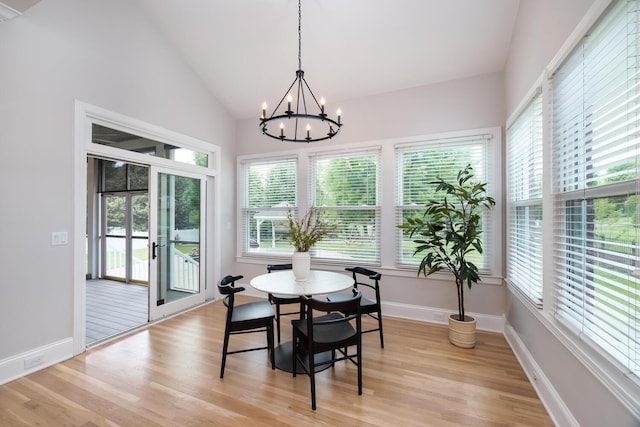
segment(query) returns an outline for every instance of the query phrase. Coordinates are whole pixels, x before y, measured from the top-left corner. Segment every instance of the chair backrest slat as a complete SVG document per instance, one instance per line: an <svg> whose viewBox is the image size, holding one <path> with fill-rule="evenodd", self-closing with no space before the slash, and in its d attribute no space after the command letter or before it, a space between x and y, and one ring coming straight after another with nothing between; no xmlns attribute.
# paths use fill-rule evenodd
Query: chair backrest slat
<svg viewBox="0 0 640 427"><path fill-rule="evenodd" d="M371 289L375 292L376 300L379 300L380 296L379 282L381 278L381 274L372 270L367 269L362 267L348 267L344 269L351 272L354 282L354 287L357 288L360 286L363 286ZM373 281L374 282L364 282L364 276Z"/></svg>
<svg viewBox="0 0 640 427"><path fill-rule="evenodd" d="M223 303L228 309L229 307L228 314L229 314L228 318L230 318L230 313L232 312L234 304L234 295L245 290L245 288L241 286L235 287L235 281L243 278L243 275L234 276L228 275L219 280L217 285L219 293L225 296L223 299Z"/></svg>
<svg viewBox="0 0 640 427"><path fill-rule="evenodd" d="M292 270L292 264L268 264L267 267L268 273L271 273L272 271L287 270Z"/></svg>
<svg viewBox="0 0 640 427"><path fill-rule="evenodd" d="M315 325L325 324L348 321L360 318L360 303L361 295L360 291L354 288L352 290L353 294L352 298L340 301L329 301L305 297L303 299L306 309L306 317L309 324L313 323ZM315 311L328 313L333 312L339 312L344 314L344 318L320 320L318 317L313 318L313 312Z"/></svg>

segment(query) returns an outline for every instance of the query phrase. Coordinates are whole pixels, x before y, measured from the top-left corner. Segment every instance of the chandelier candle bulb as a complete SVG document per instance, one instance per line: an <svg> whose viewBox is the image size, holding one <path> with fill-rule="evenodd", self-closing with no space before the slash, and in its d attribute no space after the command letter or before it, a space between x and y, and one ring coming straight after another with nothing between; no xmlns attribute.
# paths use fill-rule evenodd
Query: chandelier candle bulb
<svg viewBox="0 0 640 427"><path fill-rule="evenodd" d="M262 118L265 119L266 119L266 116L267 104L265 101L262 106Z"/></svg>
<svg viewBox="0 0 640 427"><path fill-rule="evenodd" d="M291 108L292 96L289 94L287 98L288 106L287 112L289 113L291 112Z"/></svg>
<svg viewBox="0 0 640 427"><path fill-rule="evenodd" d="M320 100L321 115L324 115L325 100L322 96Z"/></svg>
<svg viewBox="0 0 640 427"><path fill-rule="evenodd" d="M337 118L338 124L341 124L341 113L342 115L341 109L338 109L337 112Z"/></svg>
<svg viewBox="0 0 640 427"><path fill-rule="evenodd" d="M284 131L283 133L284 128L284 124L282 121L280 124L280 132L281 130L280 135L282 137L284 137Z"/></svg>
<svg viewBox="0 0 640 427"><path fill-rule="evenodd" d="M307 139L310 139L310 125L308 124L307 123L306 132L307 136L306 134Z"/></svg>

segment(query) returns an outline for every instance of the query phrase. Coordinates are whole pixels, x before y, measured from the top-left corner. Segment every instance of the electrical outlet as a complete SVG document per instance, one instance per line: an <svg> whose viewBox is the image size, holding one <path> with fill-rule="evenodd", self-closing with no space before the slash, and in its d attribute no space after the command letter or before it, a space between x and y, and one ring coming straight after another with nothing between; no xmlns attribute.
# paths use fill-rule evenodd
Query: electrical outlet
<svg viewBox="0 0 640 427"><path fill-rule="evenodd" d="M24 359L24 369L27 370L31 369L35 367L44 363L44 356L42 355L37 355L30 358Z"/></svg>

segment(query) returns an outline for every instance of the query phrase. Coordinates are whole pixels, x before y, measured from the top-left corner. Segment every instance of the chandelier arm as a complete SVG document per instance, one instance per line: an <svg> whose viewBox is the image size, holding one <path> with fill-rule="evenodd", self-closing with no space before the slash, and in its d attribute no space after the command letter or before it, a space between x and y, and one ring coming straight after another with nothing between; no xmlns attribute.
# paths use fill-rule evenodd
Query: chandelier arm
<svg viewBox="0 0 640 427"><path fill-rule="evenodd" d="M292 88L295 84L298 79L297 77L296 77L291 84L288 89L283 96L271 114L270 119L274 117L273 116L280 107L282 104L284 100L290 92Z"/></svg>
<svg viewBox="0 0 640 427"><path fill-rule="evenodd" d="M308 114L308 112L306 104L306 98L305 94L304 87L302 84L302 80L299 76L298 81L298 94L296 108L296 114L300 113L299 112L300 104L301 103L304 110L304 114Z"/></svg>
<svg viewBox="0 0 640 427"><path fill-rule="evenodd" d="M298 125L299 115L297 111L296 112L294 116L295 123L294 126L294 139L298 139L297 134L298 136Z"/></svg>
<svg viewBox="0 0 640 427"><path fill-rule="evenodd" d="M307 87L308 91L311 95L318 109L321 109L321 106L312 90L304 77L302 77L302 81L303 81L305 86Z"/></svg>

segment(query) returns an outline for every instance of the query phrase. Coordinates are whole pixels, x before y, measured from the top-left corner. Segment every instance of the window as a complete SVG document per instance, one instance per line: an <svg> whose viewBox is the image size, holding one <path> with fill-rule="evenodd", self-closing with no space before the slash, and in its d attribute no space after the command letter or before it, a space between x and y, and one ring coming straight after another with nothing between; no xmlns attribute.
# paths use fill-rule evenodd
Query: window
<svg viewBox="0 0 640 427"><path fill-rule="evenodd" d="M239 168L242 172L241 180L244 190L239 194L244 197L240 221L242 234L241 245L243 254L280 255L291 255L292 247L285 235L288 229L287 214L289 209L297 210L297 160L293 158L271 160L257 159L244 161Z"/></svg>
<svg viewBox="0 0 640 427"><path fill-rule="evenodd" d="M100 192L114 192L125 191L148 190L148 176L149 172L148 167L119 161L99 160L99 168L101 172L100 177Z"/></svg>
<svg viewBox="0 0 640 427"><path fill-rule="evenodd" d="M506 279L508 283L521 291L538 307L542 307L542 199L543 195L542 180L542 96L539 92L508 128L506 153L507 159L507 222Z"/></svg>
<svg viewBox="0 0 640 427"><path fill-rule="evenodd" d="M493 137L489 135L471 135L467 137L431 141L413 144L401 144L396 147L397 170L397 224L404 223L407 217L422 216L425 201L435 195L435 185L429 184L438 176L450 181L457 177L457 172L470 163L474 169L474 180L488 183L487 189L491 196L493 184L488 178L488 141ZM473 253L475 263L484 274L492 270L491 253L492 226L491 215L484 213L483 218L483 254ZM415 244L398 229L398 236L401 236L397 262L400 266L413 267L419 264L424 254L414 256Z"/></svg>
<svg viewBox="0 0 640 427"><path fill-rule="evenodd" d="M187 164L207 167L209 163L209 156L208 154L177 146L167 143L118 130L92 123L92 142L96 144L122 149L147 155L168 159Z"/></svg>
<svg viewBox="0 0 640 427"><path fill-rule="evenodd" d="M421 212L425 200L435 189L427 183L437 175L453 179L469 162L474 166L475 180L486 182L489 195L501 194L502 172L494 164L501 164L500 128L487 128L416 138L409 138L381 144L357 143L335 147L327 146L282 152L271 157L257 154L238 158L238 213L237 256L248 258L278 258L289 261L294 249L289 240L287 214L290 209L297 218L314 204L318 212L337 226L333 235L318 242L310 249L314 264L389 266L415 271L420 259L412 257L414 244L406 239L399 245L400 231L397 227L403 217ZM482 220L484 252L475 261L488 283L502 284L502 257L497 254L502 254L502 212L499 206L484 212ZM384 204L383 200L400 202Z"/></svg>
<svg viewBox="0 0 640 427"><path fill-rule="evenodd" d="M554 282L556 286L556 316L565 324L574 329L580 338L596 345L637 376L640 371L640 283L638 255L640 239L640 108L639 65L637 61L638 31L638 2L624 0L615 4L560 67L553 78L553 122L554 252Z"/></svg>
<svg viewBox="0 0 640 427"><path fill-rule="evenodd" d="M313 249L312 256L318 259L376 264L380 265L380 211L378 191L379 150L361 152L317 154L310 158L312 175L310 182L313 202L319 209L320 213L337 225L336 236L318 242Z"/></svg>
<svg viewBox="0 0 640 427"><path fill-rule="evenodd" d="M247 159L242 161L240 167L241 173L240 180L243 186L241 245L243 255L257 255L290 257L294 249L287 237L288 229L287 214L290 209L297 217L311 205L315 205L320 215L336 224L335 234L316 243L310 253L315 261L341 262L380 265L380 211L378 191L379 163L379 149L366 149L352 152L334 151L307 154L302 153L293 157L269 160L261 159ZM298 173L298 162L309 167L308 177ZM305 190L299 194L306 195L304 204L299 202L298 194L301 189Z"/></svg>

